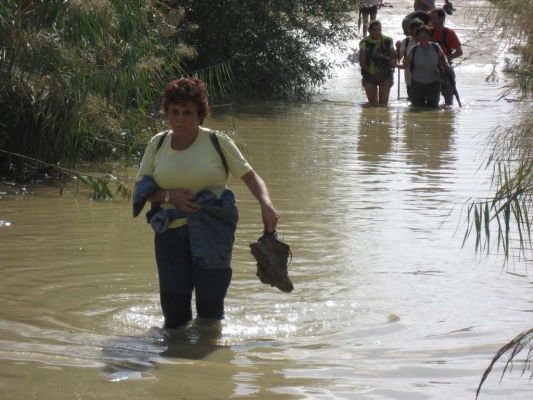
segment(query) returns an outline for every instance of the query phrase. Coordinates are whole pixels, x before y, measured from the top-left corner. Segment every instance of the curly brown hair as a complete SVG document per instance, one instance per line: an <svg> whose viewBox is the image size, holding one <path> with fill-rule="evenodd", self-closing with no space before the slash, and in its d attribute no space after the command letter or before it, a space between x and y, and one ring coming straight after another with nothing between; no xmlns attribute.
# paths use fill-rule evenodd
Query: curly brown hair
<svg viewBox="0 0 533 400"><path fill-rule="evenodd" d="M204 82L195 78L182 78L171 81L167 84L164 90L161 106L161 112L167 113L170 104L183 104L190 101L197 105L197 111L200 124L202 124L205 117L209 115L209 109L207 97L207 89Z"/></svg>

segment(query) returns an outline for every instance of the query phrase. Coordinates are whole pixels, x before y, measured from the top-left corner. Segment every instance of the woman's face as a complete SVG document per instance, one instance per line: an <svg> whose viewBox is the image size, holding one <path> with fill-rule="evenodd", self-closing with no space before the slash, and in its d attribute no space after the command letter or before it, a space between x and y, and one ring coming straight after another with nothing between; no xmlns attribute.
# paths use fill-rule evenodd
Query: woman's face
<svg viewBox="0 0 533 400"><path fill-rule="evenodd" d="M191 101L187 101L186 103L180 104L176 104L172 103L168 105L166 116L169 124L174 133L181 136L187 136L195 134L198 130L200 123L198 115L197 104Z"/></svg>
<svg viewBox="0 0 533 400"><path fill-rule="evenodd" d="M376 24L372 26L372 27L369 31L372 38L375 39L380 39L381 37L382 29L380 24Z"/></svg>
<svg viewBox="0 0 533 400"><path fill-rule="evenodd" d="M429 36L427 32L423 31L422 31L418 33L417 37L417 41L422 44L428 44L429 42Z"/></svg>
<svg viewBox="0 0 533 400"><path fill-rule="evenodd" d="M444 20L440 18L438 14L435 12L431 12L430 15L431 21L431 25L435 28L439 28L443 27L444 23Z"/></svg>

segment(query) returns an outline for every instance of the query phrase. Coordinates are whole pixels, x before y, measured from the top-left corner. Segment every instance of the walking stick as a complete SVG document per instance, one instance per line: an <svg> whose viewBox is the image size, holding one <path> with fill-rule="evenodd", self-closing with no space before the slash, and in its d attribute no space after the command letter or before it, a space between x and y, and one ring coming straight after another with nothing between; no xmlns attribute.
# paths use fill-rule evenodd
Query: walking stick
<svg viewBox="0 0 533 400"><path fill-rule="evenodd" d="M400 98L400 70L401 69L397 68L398 74L398 81L397 96L398 101Z"/></svg>
<svg viewBox="0 0 533 400"><path fill-rule="evenodd" d="M462 105L457 88L456 84L456 80L455 73L453 67L452 67L449 74L450 83L452 87L453 91L453 93L458 103L459 107L462 107Z"/></svg>

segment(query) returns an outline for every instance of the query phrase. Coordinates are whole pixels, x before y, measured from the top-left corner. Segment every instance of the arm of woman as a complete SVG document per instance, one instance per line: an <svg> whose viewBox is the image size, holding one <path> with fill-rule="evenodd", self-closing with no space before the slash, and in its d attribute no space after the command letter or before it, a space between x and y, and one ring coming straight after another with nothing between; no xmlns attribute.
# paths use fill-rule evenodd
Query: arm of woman
<svg viewBox="0 0 533 400"><path fill-rule="evenodd" d="M389 49L389 55L390 59L389 64L392 68L395 68L397 63L398 57L397 51L394 48L391 41L391 45Z"/></svg>
<svg viewBox="0 0 533 400"><path fill-rule="evenodd" d="M404 58L403 63L403 68L405 69L409 69L411 65L412 61L412 56L411 52Z"/></svg>
<svg viewBox="0 0 533 400"><path fill-rule="evenodd" d="M259 202L261 209L263 223L267 232L274 232L280 216L279 212L274 207L271 202L266 184L260 176L253 170L240 177L247 186L252 194Z"/></svg>
<svg viewBox="0 0 533 400"><path fill-rule="evenodd" d="M368 66L367 65L367 55L365 50L360 49L359 54L359 64L362 72L363 71L369 73L370 71Z"/></svg>
<svg viewBox="0 0 533 400"><path fill-rule="evenodd" d="M402 41L398 40L395 45L396 47L396 65L394 65L398 68L403 68L403 66L400 62L402 59Z"/></svg>
<svg viewBox="0 0 533 400"><path fill-rule="evenodd" d="M450 60L452 60L456 58L461 57L463 54L462 46L460 46L455 49L454 49L450 55Z"/></svg>

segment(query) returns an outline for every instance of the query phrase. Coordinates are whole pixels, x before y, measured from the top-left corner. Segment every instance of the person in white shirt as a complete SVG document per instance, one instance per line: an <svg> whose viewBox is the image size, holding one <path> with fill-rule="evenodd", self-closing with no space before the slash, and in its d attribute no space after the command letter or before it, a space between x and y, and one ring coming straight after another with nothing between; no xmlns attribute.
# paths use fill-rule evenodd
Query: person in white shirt
<svg viewBox="0 0 533 400"><path fill-rule="evenodd" d="M424 25L422 21L416 18L411 21L409 30L410 32L410 36L408 36L401 41L396 41L397 59L397 68L404 69L404 77L406 85L409 100L411 100L410 86L411 84L411 72L409 68L404 68L403 64L407 56L411 50L418 42L416 38L416 29Z"/></svg>

